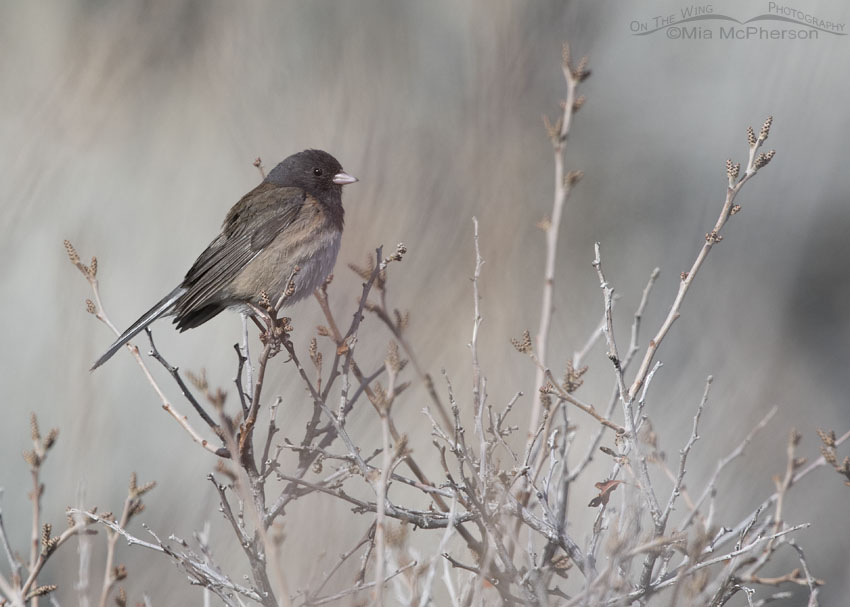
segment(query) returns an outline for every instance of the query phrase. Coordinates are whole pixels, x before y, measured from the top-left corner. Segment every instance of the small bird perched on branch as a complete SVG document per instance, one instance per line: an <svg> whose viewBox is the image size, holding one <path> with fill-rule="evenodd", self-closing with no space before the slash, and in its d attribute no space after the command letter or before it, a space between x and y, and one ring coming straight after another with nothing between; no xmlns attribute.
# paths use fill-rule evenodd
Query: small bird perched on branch
<svg viewBox="0 0 850 607"><path fill-rule="evenodd" d="M114 353L155 320L163 316L175 316L173 321L181 332L199 326L227 308L256 309L263 293L274 303L284 294L297 265L293 291L285 301L291 303L307 296L326 279L333 269L340 245L344 213L341 200L342 186L359 181L345 172L334 157L322 150L306 150L290 156L275 167L262 182L232 207L225 219L220 233L197 259L179 286L166 295L127 329L92 366L92 371L108 360Z"/></svg>

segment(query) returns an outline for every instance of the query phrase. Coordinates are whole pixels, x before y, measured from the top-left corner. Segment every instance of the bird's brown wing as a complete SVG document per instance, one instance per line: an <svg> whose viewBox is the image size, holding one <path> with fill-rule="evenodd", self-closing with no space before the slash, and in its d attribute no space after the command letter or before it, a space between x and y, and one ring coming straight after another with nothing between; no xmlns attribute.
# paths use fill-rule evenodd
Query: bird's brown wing
<svg viewBox="0 0 850 607"><path fill-rule="evenodd" d="M306 199L306 194L302 188L282 187L264 182L243 197L229 212L223 224L221 233L198 258L187 273L181 285L186 291L176 303L175 310L178 326L181 319L206 306L223 303L218 300L222 291L257 254L298 217Z"/></svg>

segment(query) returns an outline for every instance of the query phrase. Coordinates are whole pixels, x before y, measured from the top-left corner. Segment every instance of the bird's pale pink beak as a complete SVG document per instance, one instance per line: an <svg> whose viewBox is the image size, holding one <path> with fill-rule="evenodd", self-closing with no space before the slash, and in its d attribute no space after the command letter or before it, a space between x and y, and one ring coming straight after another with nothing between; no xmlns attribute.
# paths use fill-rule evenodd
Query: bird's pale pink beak
<svg viewBox="0 0 850 607"><path fill-rule="evenodd" d="M342 171L334 175L333 179L333 183L340 185L344 185L354 183L360 181L357 178L346 173Z"/></svg>

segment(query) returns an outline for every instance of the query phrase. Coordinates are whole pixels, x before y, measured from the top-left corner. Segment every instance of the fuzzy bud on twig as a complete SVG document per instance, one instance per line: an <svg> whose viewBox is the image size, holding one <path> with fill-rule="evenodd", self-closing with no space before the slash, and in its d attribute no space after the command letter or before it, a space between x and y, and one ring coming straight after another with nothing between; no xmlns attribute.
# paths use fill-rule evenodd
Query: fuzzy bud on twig
<svg viewBox="0 0 850 607"><path fill-rule="evenodd" d="M772 124L773 118L774 117L770 116L764 122L759 134L759 140L763 141L767 139L769 134L770 129Z"/></svg>
<svg viewBox="0 0 850 607"><path fill-rule="evenodd" d="M771 161L775 154L775 150L771 150L766 153L760 153L754 162L754 166L758 169L763 167L767 165Z"/></svg>
<svg viewBox="0 0 850 607"><path fill-rule="evenodd" d="M58 437L59 432L57 428L52 428L48 433L47 437L45 438L44 445L45 450L48 450L53 447Z"/></svg>
<svg viewBox="0 0 850 607"><path fill-rule="evenodd" d="M38 421L35 413L31 413L30 423L31 431L31 438L35 443L39 442L41 438Z"/></svg>
<svg viewBox="0 0 850 607"><path fill-rule="evenodd" d="M406 246L402 243L398 243L396 247L396 251L393 255L389 256L384 259L383 264L385 266L394 261L398 262L402 261L403 257L407 252Z"/></svg>
<svg viewBox="0 0 850 607"><path fill-rule="evenodd" d="M583 56L580 61L578 65L573 73L573 77L575 78L577 82L582 82L589 77L591 72L587 69L588 61L588 56Z"/></svg>
<svg viewBox="0 0 850 607"><path fill-rule="evenodd" d="M35 588L28 593L25 598L28 601L34 598L39 596L43 596L52 592L56 590L57 586L52 584L50 585L45 585L39 586Z"/></svg>
<svg viewBox="0 0 850 607"><path fill-rule="evenodd" d="M750 125L748 128L747 126L747 140L750 147L754 147L755 146L757 142L755 134L753 129Z"/></svg>
<svg viewBox="0 0 850 607"><path fill-rule="evenodd" d="M533 350L529 331L525 330L522 335L521 339L510 338L511 343L515 349L519 352L523 354L531 354Z"/></svg>
<svg viewBox="0 0 850 607"><path fill-rule="evenodd" d="M78 254L73 246L69 240L64 240L64 245L69 258L72 264L76 265L80 263L80 259Z"/></svg>
<svg viewBox="0 0 850 607"><path fill-rule="evenodd" d="M730 158L726 162L726 171L730 181L734 181L738 177L740 170L740 163L734 163Z"/></svg>
<svg viewBox="0 0 850 607"><path fill-rule="evenodd" d="M572 108L572 112L575 113L586 103L586 96L580 95L575 101Z"/></svg>

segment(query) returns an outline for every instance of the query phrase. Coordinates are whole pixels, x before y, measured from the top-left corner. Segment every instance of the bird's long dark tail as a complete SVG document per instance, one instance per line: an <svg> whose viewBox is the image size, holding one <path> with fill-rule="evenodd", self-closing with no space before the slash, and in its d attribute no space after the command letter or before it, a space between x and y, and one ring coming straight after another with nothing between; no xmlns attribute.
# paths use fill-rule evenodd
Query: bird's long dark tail
<svg viewBox="0 0 850 607"><path fill-rule="evenodd" d="M90 371L95 370L109 359L123 346L155 320L168 313L179 298L185 292L185 288L181 287L177 287L162 299L144 314L125 331L92 366Z"/></svg>

